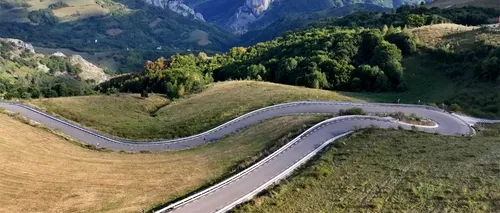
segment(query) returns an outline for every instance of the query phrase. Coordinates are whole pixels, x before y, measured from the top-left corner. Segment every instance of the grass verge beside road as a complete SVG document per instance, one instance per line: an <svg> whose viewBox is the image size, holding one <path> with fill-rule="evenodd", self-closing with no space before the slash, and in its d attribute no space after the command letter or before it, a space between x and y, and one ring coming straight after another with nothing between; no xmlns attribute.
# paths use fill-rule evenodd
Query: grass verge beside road
<svg viewBox="0 0 500 213"><path fill-rule="evenodd" d="M251 164L265 150L275 149L276 143L284 143L293 136L290 132L302 132L304 125L317 123L326 117L315 115L282 117L269 120L227 137L215 143L184 151L146 154L131 154L99 152L82 148L66 141L44 130L33 127L0 113L0 186L0 212L140 212L142 208L148 209L176 198L190 192L227 174Z"/></svg>
<svg viewBox="0 0 500 213"><path fill-rule="evenodd" d="M497 136L451 137L408 131L368 129L354 134L352 137L340 140L328 148L317 158L281 184L236 210L236 212L375 212L500 212L500 143Z"/></svg>
<svg viewBox="0 0 500 213"><path fill-rule="evenodd" d="M361 101L357 99L348 97L335 92L261 82L245 81L233 81L213 84L203 92L186 98L170 102L158 96L153 96L152 98L142 99L137 95L103 96L75 97L33 100L29 102L43 108L49 112L57 114L86 126L108 134L124 138L145 140L174 138L188 136L208 130L247 112L277 103L304 100L327 100L350 101Z"/></svg>

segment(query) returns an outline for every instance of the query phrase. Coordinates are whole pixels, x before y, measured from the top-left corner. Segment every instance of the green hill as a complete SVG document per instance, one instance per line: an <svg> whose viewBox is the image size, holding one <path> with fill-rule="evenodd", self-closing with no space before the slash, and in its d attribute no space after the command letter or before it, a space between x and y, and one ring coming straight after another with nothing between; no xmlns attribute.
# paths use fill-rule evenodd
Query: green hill
<svg viewBox="0 0 500 213"><path fill-rule="evenodd" d="M41 99L29 101L33 104L94 129L101 131L108 134L131 139L158 139L182 137L192 135L212 128L247 112L276 103L311 99L322 100L359 101L359 99L352 98L334 92L261 82L243 81L231 81L212 84L205 91L172 102L162 96L152 95L148 98L140 98L139 94L131 95L127 94L111 95Z"/></svg>
<svg viewBox="0 0 500 213"><path fill-rule="evenodd" d="M472 6L489 8L500 9L500 2L496 0L434 0L433 2L425 6L427 7L452 8L468 6Z"/></svg>

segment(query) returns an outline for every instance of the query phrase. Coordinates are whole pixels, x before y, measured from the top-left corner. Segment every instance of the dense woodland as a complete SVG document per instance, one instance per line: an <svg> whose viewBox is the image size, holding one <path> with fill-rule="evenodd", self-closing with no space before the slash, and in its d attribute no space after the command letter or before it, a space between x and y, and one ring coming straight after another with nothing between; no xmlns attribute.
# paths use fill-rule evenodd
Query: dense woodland
<svg viewBox="0 0 500 213"><path fill-rule="evenodd" d="M132 75L126 80L115 80L123 83L110 83L102 86L104 91L111 87L115 87L124 92L132 92L143 91L165 93L172 98L180 97L184 94L198 89L200 85L214 80L219 81L234 79L244 79L261 80L321 89L376 92L395 91L404 91L406 87L401 62L403 54L412 55L417 49L417 40L409 33L398 28L372 29L343 29L336 27L316 29L287 34L283 37L247 48L241 47L232 48L228 53L208 57L202 53L198 56L192 55L179 55L173 56L167 60L161 58L154 62L147 62L142 74Z"/></svg>

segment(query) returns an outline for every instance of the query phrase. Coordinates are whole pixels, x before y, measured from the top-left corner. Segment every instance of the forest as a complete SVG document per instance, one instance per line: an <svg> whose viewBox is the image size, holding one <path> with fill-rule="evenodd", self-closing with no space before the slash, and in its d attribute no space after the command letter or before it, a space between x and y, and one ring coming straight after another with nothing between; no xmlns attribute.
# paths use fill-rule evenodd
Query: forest
<svg viewBox="0 0 500 213"><path fill-rule="evenodd" d="M387 27L381 30L377 29L344 29L337 27L333 27L290 33L271 41L258 44L247 48L243 47L235 47L225 54L219 54L209 57L202 53L198 55L176 55L166 59L161 58L154 62L149 61L145 64L144 71L139 74L135 74L102 85L102 92L113 86L123 92L134 92L143 91L164 93L171 98L176 98L198 89L200 85L214 81L221 81L235 79L243 79L260 80L321 89L335 90L381 92L406 90L406 83L403 76L403 69L401 62L403 55L412 55L417 49L417 41L411 34L399 28Z"/></svg>

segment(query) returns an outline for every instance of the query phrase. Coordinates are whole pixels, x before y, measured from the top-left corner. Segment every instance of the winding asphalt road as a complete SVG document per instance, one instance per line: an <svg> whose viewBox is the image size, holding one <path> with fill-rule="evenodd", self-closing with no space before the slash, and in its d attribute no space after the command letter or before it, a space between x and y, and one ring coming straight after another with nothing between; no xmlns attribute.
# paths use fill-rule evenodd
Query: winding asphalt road
<svg viewBox="0 0 500 213"><path fill-rule="evenodd" d="M369 113L387 113L402 112L406 114L414 113L422 117L435 121L438 125L432 128L417 127L422 131L455 136L467 135L471 133L471 126L461 118L437 108L420 105L369 103L304 101L281 104L267 107L248 113L206 132L189 137L171 140L146 142L125 141L100 134L73 123L22 104L7 102L0 102L0 107L12 112L16 112L30 119L56 129L70 136L86 143L115 150L139 151L143 150L152 151L177 150L193 147L214 141L228 134L270 118L281 116L306 113L336 113L340 110L358 107ZM395 128L399 126L410 130L411 125L401 124L389 118L384 118L368 116L346 116L326 120L314 126L280 149L255 165L240 173L216 185L166 207L158 212L184 212L188 213L225 212L240 203L250 198L261 189L282 179L301 163L302 163L335 138L345 136L355 129L374 125L384 128Z"/></svg>

